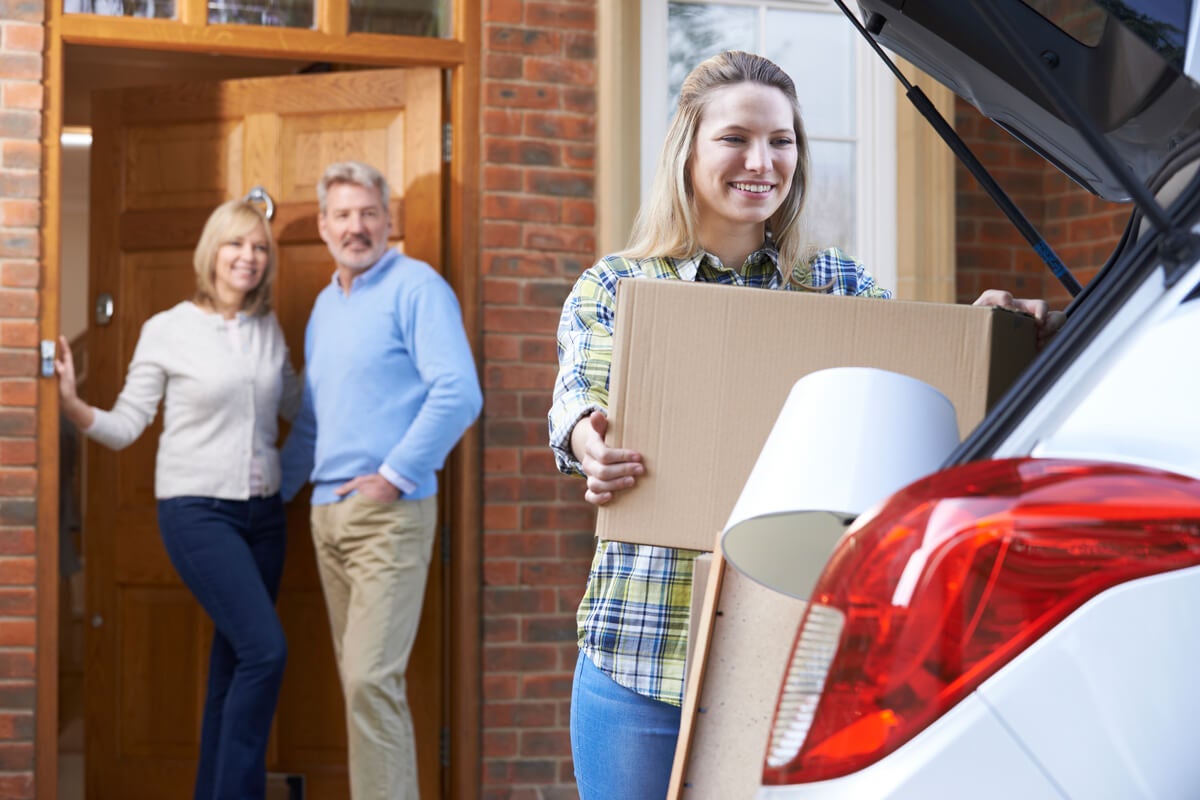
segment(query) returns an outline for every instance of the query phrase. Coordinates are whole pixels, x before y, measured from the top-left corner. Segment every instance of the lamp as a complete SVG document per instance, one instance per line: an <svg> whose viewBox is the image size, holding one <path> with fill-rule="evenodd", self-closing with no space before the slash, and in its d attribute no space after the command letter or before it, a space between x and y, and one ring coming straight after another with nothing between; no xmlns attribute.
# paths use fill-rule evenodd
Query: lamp
<svg viewBox="0 0 1200 800"><path fill-rule="evenodd" d="M725 560L750 578L774 590L806 600L838 540L855 517L904 486L936 470L960 440L954 408L946 396L929 384L908 376L874 368L843 367L812 372L795 383L743 489L720 539Z"/></svg>

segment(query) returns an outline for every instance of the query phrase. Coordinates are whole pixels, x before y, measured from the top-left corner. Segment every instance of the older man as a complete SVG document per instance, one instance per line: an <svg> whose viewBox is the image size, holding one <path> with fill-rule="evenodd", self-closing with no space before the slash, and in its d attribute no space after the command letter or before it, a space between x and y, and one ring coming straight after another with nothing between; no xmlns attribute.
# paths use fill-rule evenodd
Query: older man
<svg viewBox="0 0 1200 800"><path fill-rule="evenodd" d="M388 186L380 171L357 161L328 166L318 186L319 231L337 266L332 281L316 298L305 335L305 402L282 452L284 498L291 499L307 479L313 482L311 526L346 703L351 791L355 800L418 799L413 727L406 696L405 674L420 615L435 532L437 469L480 412L482 400L476 368L463 328L460 307L451 288L432 267L389 248Z"/></svg>

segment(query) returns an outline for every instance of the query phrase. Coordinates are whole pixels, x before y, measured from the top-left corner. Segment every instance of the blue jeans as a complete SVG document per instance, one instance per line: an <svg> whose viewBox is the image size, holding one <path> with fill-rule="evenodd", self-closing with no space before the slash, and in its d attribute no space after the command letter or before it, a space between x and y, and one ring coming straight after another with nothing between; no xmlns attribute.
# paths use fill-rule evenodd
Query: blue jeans
<svg viewBox="0 0 1200 800"><path fill-rule="evenodd" d="M177 497L158 501L158 517L162 539L172 564L214 624L194 800L261 800L265 795L266 767L265 754L285 666L287 650L283 630L274 607L281 579L286 545L285 514L279 495L240 501L203 497Z"/></svg>
<svg viewBox="0 0 1200 800"><path fill-rule="evenodd" d="M681 708L640 695L620 685L600 670L581 651L578 657L573 683L570 718L570 732L577 788L582 800L664 800L667 795L681 718Z"/></svg>

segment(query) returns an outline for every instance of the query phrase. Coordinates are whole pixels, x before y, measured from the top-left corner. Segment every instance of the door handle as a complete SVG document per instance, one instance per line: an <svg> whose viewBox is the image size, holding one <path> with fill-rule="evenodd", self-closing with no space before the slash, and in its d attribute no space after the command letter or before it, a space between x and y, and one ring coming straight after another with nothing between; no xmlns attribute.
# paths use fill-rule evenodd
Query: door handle
<svg viewBox="0 0 1200 800"><path fill-rule="evenodd" d="M111 321L114 315L114 299L111 293L103 292L98 294L95 302L94 315L94 321L97 326L107 326Z"/></svg>
<svg viewBox="0 0 1200 800"><path fill-rule="evenodd" d="M264 213L265 217L269 221L273 219L275 211L275 205L273 200L267 191L261 185L255 185L247 194L244 198L244 201L250 203L261 203L265 206Z"/></svg>

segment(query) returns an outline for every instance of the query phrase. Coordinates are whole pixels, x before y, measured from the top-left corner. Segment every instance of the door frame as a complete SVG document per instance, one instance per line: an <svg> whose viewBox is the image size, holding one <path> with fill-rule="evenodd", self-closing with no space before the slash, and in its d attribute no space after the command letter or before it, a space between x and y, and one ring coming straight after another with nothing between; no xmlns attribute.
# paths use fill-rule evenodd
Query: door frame
<svg viewBox="0 0 1200 800"><path fill-rule="evenodd" d="M356 44L330 50L330 40L302 30L288 45L275 31L248 29L234 41L205 37L167 39L172 49L290 59L332 60L376 67L439 66L447 76L446 118L451 124L451 155L445 174L444 275L460 299L466 332L478 363L482 359L480 284L478 271L479 139L466 133L479 129L481 40L480 0L460 0L455 5L455 40L430 40L423 59L408 48L382 46L392 37L366 36ZM446 584L447 700L451 764L444 777L449 799L476 800L480 793L481 723L481 640L482 438L479 423L470 428L448 460L442 475L449 490L448 519L443 521L451 558ZM58 726L59 598L58 553L59 399L55 379L38 380L37 471L40 488L37 503L37 616L34 725L35 795L39 800L56 800L58 793ZM43 174L41 241L40 339L55 341L61 326L61 142L65 89L65 46L72 44L153 49L152 37L123 38L63 17L59 1L46 5L45 94L42 140ZM146 20L112 20L144 26ZM107 31L132 29L112 24Z"/></svg>

